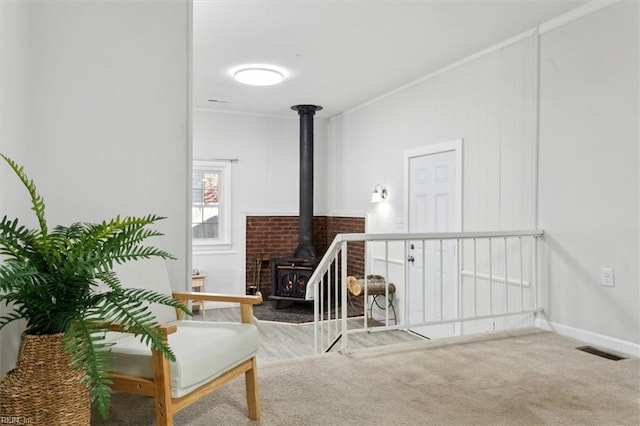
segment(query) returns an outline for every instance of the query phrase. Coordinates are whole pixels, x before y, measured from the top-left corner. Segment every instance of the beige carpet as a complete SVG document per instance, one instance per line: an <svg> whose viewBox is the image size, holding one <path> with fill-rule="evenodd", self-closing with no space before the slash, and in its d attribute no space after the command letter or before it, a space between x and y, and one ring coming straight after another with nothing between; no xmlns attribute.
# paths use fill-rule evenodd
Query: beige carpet
<svg viewBox="0 0 640 426"><path fill-rule="evenodd" d="M266 363L259 367L262 418L259 423L251 422L246 415L243 379L237 380L177 414L174 420L177 425L435 425L640 425L640 361L636 359L613 361L576 350L582 343L551 333L531 330L524 332L486 336L455 342L425 342L405 344L392 349L370 350L349 356L334 354ZM92 425L154 425L152 400L123 394L113 396L110 421L102 422L94 412Z"/></svg>

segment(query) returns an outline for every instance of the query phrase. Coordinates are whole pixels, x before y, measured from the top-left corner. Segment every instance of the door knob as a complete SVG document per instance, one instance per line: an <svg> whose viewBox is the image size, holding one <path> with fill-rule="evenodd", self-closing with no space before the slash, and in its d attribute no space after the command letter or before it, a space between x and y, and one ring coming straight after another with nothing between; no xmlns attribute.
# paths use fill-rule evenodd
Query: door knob
<svg viewBox="0 0 640 426"><path fill-rule="evenodd" d="M414 256L408 256L407 260L412 263L416 260L415 259Z"/></svg>

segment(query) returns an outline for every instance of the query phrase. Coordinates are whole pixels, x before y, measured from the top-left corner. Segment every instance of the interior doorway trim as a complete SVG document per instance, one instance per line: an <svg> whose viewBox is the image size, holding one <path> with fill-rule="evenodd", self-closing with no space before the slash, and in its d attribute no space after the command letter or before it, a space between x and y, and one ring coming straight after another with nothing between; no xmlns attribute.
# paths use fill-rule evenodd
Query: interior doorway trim
<svg viewBox="0 0 640 426"><path fill-rule="evenodd" d="M417 148L405 150L404 153L404 204L405 208L404 221L407 232L409 232L409 192L410 194L409 164L411 159L417 157L448 152L452 151L455 152L455 167L456 203L454 224L456 232L463 232L463 138L453 140L432 144Z"/></svg>

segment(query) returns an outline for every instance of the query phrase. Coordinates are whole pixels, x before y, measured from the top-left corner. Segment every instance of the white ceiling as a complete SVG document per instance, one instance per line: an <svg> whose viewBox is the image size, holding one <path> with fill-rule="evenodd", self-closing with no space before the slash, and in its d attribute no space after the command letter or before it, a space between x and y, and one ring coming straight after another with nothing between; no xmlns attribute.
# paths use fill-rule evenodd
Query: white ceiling
<svg viewBox="0 0 640 426"><path fill-rule="evenodd" d="M298 104L315 104L325 107L316 117L329 118L418 79L432 72L500 42L518 35L583 4L588 1L521 0L483 1L407 1L265 0L243 1L194 0L193 104L195 108L296 117L290 106ZM234 81L230 73L233 67L250 63L273 64L285 69L290 73L285 82L277 86L263 87L246 86Z"/></svg>

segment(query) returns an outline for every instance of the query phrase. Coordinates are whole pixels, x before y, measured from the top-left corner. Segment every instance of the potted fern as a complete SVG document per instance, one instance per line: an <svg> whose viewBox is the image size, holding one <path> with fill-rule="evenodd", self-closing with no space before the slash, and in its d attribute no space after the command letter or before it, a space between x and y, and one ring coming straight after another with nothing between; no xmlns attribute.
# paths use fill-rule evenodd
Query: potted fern
<svg viewBox="0 0 640 426"><path fill-rule="evenodd" d="M15 320L26 319L26 329L22 336L16 369L6 374L0 382L0 416L34 424L89 424L92 402L106 419L110 397L110 344L104 338L105 332L112 329L116 318L121 330L135 332L143 342L164 354L167 359L175 361L175 356L158 329L159 325L148 308L148 303L165 304L191 314L185 306L169 296L148 290L124 288L113 270L115 264L153 257L174 258L167 252L145 244L145 240L162 234L149 227L164 217L152 215L141 217L118 217L98 224L80 223L49 229L45 217L45 205L34 184L19 165L4 154L0 154L28 191L38 224L35 229L27 229L16 219L2 218L0 222L0 254L3 260L0 266L0 302L8 307L7 313L0 318L0 329Z"/></svg>

